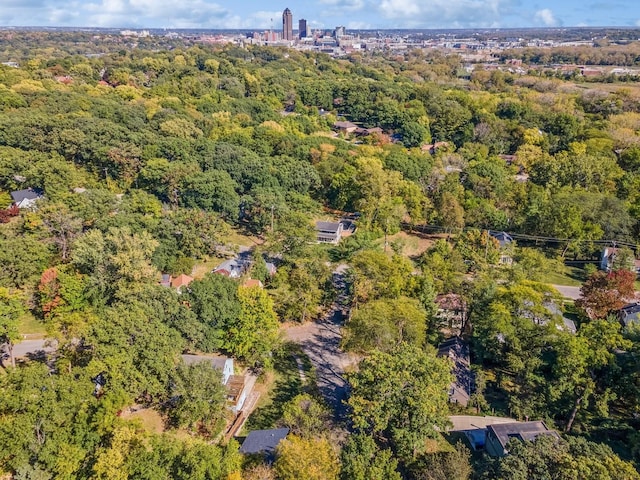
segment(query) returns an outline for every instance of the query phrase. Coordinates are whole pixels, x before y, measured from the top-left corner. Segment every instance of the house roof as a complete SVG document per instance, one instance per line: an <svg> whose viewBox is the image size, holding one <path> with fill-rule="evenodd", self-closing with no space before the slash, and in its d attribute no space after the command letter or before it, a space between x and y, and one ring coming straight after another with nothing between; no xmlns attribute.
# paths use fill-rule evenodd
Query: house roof
<svg viewBox="0 0 640 480"><path fill-rule="evenodd" d="M503 231L502 232L490 231L489 230L489 235L499 241L500 247L503 247L513 242L513 238L507 233Z"/></svg>
<svg viewBox="0 0 640 480"><path fill-rule="evenodd" d="M630 323L635 323L640 322L640 303L632 303L625 306L618 311L618 315L620 319L624 326L628 326Z"/></svg>
<svg viewBox="0 0 640 480"><path fill-rule="evenodd" d="M174 288L179 288L185 286L187 286L194 280L193 277L183 274L182 274L177 277L171 279L171 286Z"/></svg>
<svg viewBox="0 0 640 480"><path fill-rule="evenodd" d="M355 124L351 122L347 121L338 121L334 123L334 128L347 130L348 129L355 129L359 127Z"/></svg>
<svg viewBox="0 0 640 480"><path fill-rule="evenodd" d="M251 279L251 278L246 280L242 286L248 288L256 287L263 288L263 285L261 281L257 279Z"/></svg>
<svg viewBox="0 0 640 480"><path fill-rule="evenodd" d="M439 308L446 310L454 310L461 311L466 310L466 303L463 297L457 294L451 293L447 294L441 294L436 296L435 301Z"/></svg>
<svg viewBox="0 0 640 480"><path fill-rule="evenodd" d="M524 441L531 441L541 435L548 435L560 438L559 434L554 430L549 430L543 421L531 421L527 422L507 423L490 425L486 427L491 433L492 431L504 449L513 437Z"/></svg>
<svg viewBox="0 0 640 480"><path fill-rule="evenodd" d="M21 202L25 200L35 200L42 197L42 192L31 188L27 188L29 189L25 189L11 192L11 196L13 201L17 203Z"/></svg>
<svg viewBox="0 0 640 480"><path fill-rule="evenodd" d="M338 222L333 222L317 221L316 224L316 230L318 231L331 233L336 234L339 232L340 227L340 223Z"/></svg>
<svg viewBox="0 0 640 480"><path fill-rule="evenodd" d="M182 354L181 357L185 364L190 365L201 363L209 363L212 367L217 369L223 371L225 366L227 362L231 360L230 358L223 356L210 356L187 354Z"/></svg>
<svg viewBox="0 0 640 480"><path fill-rule="evenodd" d="M289 428L279 428L281 429L259 430L254 430L249 433L239 450L240 452L245 454L266 453L273 453L280 442L282 440L289 434Z"/></svg>

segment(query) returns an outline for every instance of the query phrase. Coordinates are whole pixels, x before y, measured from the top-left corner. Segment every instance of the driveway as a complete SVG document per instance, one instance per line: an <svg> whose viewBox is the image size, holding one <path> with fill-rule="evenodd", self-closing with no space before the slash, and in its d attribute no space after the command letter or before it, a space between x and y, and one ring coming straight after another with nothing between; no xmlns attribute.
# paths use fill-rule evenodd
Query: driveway
<svg viewBox="0 0 640 480"><path fill-rule="evenodd" d="M325 317L321 320L291 327L285 331L286 338L295 343L299 344L316 370L316 377L318 388L325 399L335 412L337 417L342 417L345 412L345 407L342 401L346 396L346 383L344 377L345 369L359 361L358 357L344 352L339 348L342 336L341 331L343 323L343 307L346 300L346 286L344 280L345 266L339 266L334 272L333 281L340 294Z"/></svg>
<svg viewBox="0 0 640 480"><path fill-rule="evenodd" d="M572 286L552 285L562 296L568 299L576 300L581 297L580 288L582 287Z"/></svg>

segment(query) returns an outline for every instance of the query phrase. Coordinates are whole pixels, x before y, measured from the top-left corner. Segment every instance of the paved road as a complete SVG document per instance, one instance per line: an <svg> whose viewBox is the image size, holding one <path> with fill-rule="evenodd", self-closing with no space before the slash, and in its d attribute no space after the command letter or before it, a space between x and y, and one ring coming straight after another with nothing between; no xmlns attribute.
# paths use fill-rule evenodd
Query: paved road
<svg viewBox="0 0 640 480"><path fill-rule="evenodd" d="M321 393L334 410L337 417L341 418L346 411L342 401L346 396L346 383L343 375L346 368L357 363L358 357L345 353L340 349L341 331L344 319L342 314L343 304L345 300L344 268L339 267L334 273L334 284L342 292L326 317L322 320L288 328L285 333L287 339L299 344L315 368L318 387Z"/></svg>
<svg viewBox="0 0 640 480"><path fill-rule="evenodd" d="M32 340L24 340L13 346L13 351L15 359L24 358L42 358L45 353L50 353L55 351L55 346L46 344L46 340L42 339L36 339ZM6 347L2 347L0 350L0 358L5 366L9 361L9 356L5 351Z"/></svg>
<svg viewBox="0 0 640 480"><path fill-rule="evenodd" d="M556 285L552 285L555 289L559 291L562 296L569 299L575 300L579 299L581 295L580 290L581 287L569 286Z"/></svg>

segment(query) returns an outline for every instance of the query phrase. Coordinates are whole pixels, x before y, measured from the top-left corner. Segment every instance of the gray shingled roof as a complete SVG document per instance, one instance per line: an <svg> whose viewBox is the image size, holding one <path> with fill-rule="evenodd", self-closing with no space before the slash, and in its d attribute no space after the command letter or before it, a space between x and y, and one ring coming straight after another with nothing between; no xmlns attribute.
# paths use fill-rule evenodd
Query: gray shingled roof
<svg viewBox="0 0 640 480"><path fill-rule="evenodd" d="M316 224L316 229L317 231L330 233L337 234L338 230L339 230L340 224L339 222L333 222L317 221Z"/></svg>
<svg viewBox="0 0 640 480"><path fill-rule="evenodd" d="M541 435L549 435L556 438L560 438L558 433L554 430L549 430L543 421L528 421L530 422L507 423L490 425L486 428L494 433L504 449L512 438L517 438L524 441L531 441Z"/></svg>
<svg viewBox="0 0 640 480"><path fill-rule="evenodd" d="M206 356L202 355L182 354L181 356L185 364L190 365L200 363L208 363L214 368L222 371L228 358L223 356Z"/></svg>
<svg viewBox="0 0 640 480"><path fill-rule="evenodd" d="M270 454L274 453L277 446L286 437L289 432L289 428L278 428L280 429L260 430L254 430L249 433L239 450L241 453L248 454L265 453Z"/></svg>
<svg viewBox="0 0 640 480"><path fill-rule="evenodd" d="M38 191L30 188L28 189L20 190L11 192L11 196L14 202L18 203L26 199L29 200L33 200L37 199L41 197L41 193Z"/></svg>

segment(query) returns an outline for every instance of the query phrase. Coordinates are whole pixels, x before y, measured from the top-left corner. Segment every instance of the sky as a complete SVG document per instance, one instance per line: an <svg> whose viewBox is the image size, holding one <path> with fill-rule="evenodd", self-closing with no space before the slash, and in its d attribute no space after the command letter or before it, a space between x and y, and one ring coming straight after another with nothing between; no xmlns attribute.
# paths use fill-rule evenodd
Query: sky
<svg viewBox="0 0 640 480"><path fill-rule="evenodd" d="M294 30L300 18L305 18L311 28L333 29L337 26L344 26L348 29L455 28L565 27L588 26L640 26L640 1L635 0L318 0L305 2L289 0L285 3L272 0L0 0L0 26L57 26L80 27L242 29L282 29L282 10L288 7L292 10Z"/></svg>

